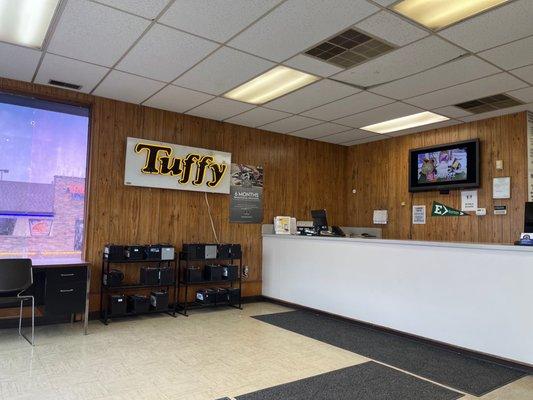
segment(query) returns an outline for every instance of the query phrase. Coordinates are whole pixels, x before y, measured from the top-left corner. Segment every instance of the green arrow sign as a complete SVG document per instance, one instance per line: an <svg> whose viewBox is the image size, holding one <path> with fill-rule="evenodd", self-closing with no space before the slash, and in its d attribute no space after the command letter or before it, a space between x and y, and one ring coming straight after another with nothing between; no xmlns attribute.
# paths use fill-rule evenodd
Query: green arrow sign
<svg viewBox="0 0 533 400"><path fill-rule="evenodd" d="M445 216L463 216L470 215L464 212L445 205L441 203L434 201L432 205L432 210L431 215L440 217Z"/></svg>

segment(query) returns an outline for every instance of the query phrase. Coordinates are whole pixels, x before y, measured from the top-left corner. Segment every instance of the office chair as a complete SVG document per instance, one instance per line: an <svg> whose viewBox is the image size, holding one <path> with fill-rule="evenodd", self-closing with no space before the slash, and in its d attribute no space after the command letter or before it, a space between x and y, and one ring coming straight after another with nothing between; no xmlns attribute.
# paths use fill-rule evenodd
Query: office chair
<svg viewBox="0 0 533 400"><path fill-rule="evenodd" d="M0 304L8 304L16 302L20 302L19 324L19 334L33 346L34 343L35 297L29 294L24 293L32 286L33 282L32 263L30 259L0 259ZM32 306L31 341L22 331L22 319L23 303L27 300L31 300Z"/></svg>

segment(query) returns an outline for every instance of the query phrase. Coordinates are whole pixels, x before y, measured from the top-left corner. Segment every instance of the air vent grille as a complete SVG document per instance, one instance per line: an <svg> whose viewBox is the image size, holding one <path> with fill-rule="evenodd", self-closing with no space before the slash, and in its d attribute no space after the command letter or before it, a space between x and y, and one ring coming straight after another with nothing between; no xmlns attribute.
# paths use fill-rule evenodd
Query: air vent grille
<svg viewBox="0 0 533 400"><path fill-rule="evenodd" d="M79 90L83 87L80 85L54 80L49 80L48 84L61 87L75 90Z"/></svg>
<svg viewBox="0 0 533 400"><path fill-rule="evenodd" d="M369 60L377 57L394 49L394 47L379 40L371 37L354 29L348 29L340 34L323 42L311 49L305 52L306 54L343 68L349 68Z"/></svg>
<svg viewBox="0 0 533 400"><path fill-rule="evenodd" d="M454 105L457 107L470 112L476 114L503 109L523 104L525 104L512 98L504 94L495 95L474 100Z"/></svg>

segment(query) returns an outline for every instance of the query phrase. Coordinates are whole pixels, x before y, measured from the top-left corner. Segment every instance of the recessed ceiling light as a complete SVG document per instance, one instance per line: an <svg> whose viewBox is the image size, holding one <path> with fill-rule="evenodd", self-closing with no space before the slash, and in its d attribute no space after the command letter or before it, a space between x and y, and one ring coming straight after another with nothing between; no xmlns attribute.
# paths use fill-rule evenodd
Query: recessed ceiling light
<svg viewBox="0 0 533 400"><path fill-rule="evenodd" d="M305 73L283 66L278 66L226 93L223 97L254 104L262 104L314 82L320 78L316 76Z"/></svg>
<svg viewBox="0 0 533 400"><path fill-rule="evenodd" d="M381 134L393 132L425 125L450 120L447 117L427 111L386 121L363 127L361 129Z"/></svg>
<svg viewBox="0 0 533 400"><path fill-rule="evenodd" d="M55 11L60 0L0 0L0 41L11 43L34 48L41 48Z"/></svg>
<svg viewBox="0 0 533 400"><path fill-rule="evenodd" d="M503 3L509 0L404 0L393 6L393 10L433 30L438 30L462 20L470 17Z"/></svg>

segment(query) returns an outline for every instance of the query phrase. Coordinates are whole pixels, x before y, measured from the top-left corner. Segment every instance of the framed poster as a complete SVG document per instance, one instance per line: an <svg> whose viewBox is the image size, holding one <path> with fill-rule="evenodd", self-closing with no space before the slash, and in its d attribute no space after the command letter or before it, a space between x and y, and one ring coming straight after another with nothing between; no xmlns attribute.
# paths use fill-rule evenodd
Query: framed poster
<svg viewBox="0 0 533 400"><path fill-rule="evenodd" d="M242 164L231 164L231 171L230 200L230 222L239 223L262 223L263 217L263 206L262 202L264 178L263 168L259 166L254 166Z"/></svg>

